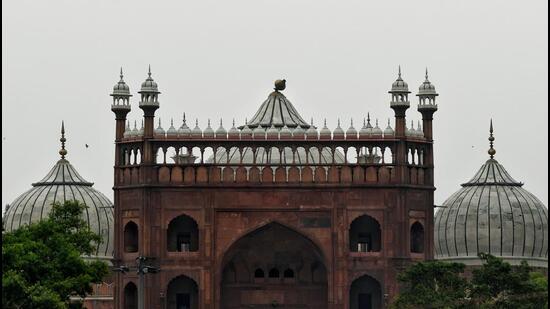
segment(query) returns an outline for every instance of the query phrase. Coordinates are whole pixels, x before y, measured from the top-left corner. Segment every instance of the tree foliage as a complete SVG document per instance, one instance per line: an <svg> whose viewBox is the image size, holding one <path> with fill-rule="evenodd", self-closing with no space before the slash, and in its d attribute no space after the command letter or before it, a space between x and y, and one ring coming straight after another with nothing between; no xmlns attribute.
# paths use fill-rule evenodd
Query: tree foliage
<svg viewBox="0 0 550 309"><path fill-rule="evenodd" d="M413 264L399 276L399 280L403 285L401 292L393 303L392 308L414 309L419 308L457 309L462 308L495 309L533 309L548 308L547 298L548 294L548 282L545 276L532 270L525 261L515 267L492 255L482 253L478 256L484 261L482 266L473 270L471 276L464 275L465 265L461 264L438 261L430 261Z"/></svg>
<svg viewBox="0 0 550 309"><path fill-rule="evenodd" d="M468 281L459 275L465 270L465 264L453 263L449 263L438 261L428 261L426 262L420 262L413 265L399 275L398 280L404 284L401 292L396 300L393 304L393 308L401 308L405 309L414 308L458 308L448 305L457 303L466 298L468 290Z"/></svg>
<svg viewBox="0 0 550 309"><path fill-rule="evenodd" d="M36 223L2 234L2 308L68 308L70 296L78 296L83 297L92 291L91 283L100 283L108 271L107 263L101 261L85 260L82 256L91 255L101 239L98 235L92 232L81 216L85 206L76 201L67 201L62 204L54 204L48 218Z"/></svg>

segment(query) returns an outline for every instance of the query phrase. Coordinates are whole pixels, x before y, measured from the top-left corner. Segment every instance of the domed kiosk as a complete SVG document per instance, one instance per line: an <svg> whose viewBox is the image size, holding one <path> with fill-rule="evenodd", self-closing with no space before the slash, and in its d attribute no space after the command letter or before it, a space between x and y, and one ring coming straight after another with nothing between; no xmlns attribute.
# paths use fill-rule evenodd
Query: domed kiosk
<svg viewBox="0 0 550 309"><path fill-rule="evenodd" d="M93 183L86 181L76 170L64 156L68 153L65 149L64 124L61 130L62 135L61 139L62 147L60 151L61 158L44 178L38 182L32 184L32 188L19 196L12 203L7 205L3 223L5 230L10 231L17 229L21 226L37 222L48 216L53 203L76 200L87 206L83 214L83 218L87 223L91 230L102 237L102 243L98 244L95 252L90 258L105 260L109 262L113 258L114 232L113 205L106 196L93 188Z"/></svg>
<svg viewBox="0 0 550 309"><path fill-rule="evenodd" d="M502 258L513 265L517 265L524 261L534 267L548 268L548 211L546 206L536 197L522 187L523 183L514 180L502 165L493 158L496 152L493 146L493 127L491 122L489 142L490 146L489 152L490 157L470 181L462 184L462 188L455 193L443 203L443 207L435 214L435 259L464 263L468 265L480 265L482 261L478 257L478 253L485 252Z"/></svg>

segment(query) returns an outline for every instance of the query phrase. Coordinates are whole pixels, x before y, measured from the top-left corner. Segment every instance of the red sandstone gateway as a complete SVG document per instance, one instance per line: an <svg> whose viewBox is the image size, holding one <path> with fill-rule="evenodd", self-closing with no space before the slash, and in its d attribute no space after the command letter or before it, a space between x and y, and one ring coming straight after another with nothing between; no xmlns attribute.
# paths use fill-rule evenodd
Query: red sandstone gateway
<svg viewBox="0 0 550 309"><path fill-rule="evenodd" d="M395 131L389 126L383 131L368 120L358 132L352 125L344 132L340 125L332 132L325 126L320 130L303 120L292 104L281 92L285 87L285 81L278 80L275 88L252 119L242 126L225 129L222 122L215 131L209 121L207 129L201 130L197 122L192 130L184 121L180 128L154 128L154 113L159 107L157 83L149 76L141 86L139 107L143 110L144 120L142 130L125 128L127 115L130 110L130 92L122 77L114 89L112 110L116 116L116 151L114 175L115 209L115 264L123 271L116 275L116 308L135 308L142 301L142 308L213 309L262 308L359 309L384 308L398 292L397 274L411 262L433 258L433 172L432 117L437 108L435 87L427 80L420 86L418 111L422 114L423 129L406 128L405 111L410 107L408 85L399 76L392 86L390 107L395 111Z"/></svg>

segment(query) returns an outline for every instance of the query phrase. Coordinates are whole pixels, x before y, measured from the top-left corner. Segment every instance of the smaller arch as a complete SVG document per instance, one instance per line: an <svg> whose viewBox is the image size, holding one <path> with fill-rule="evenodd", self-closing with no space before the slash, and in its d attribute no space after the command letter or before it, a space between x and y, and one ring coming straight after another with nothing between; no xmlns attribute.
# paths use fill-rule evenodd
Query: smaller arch
<svg viewBox="0 0 550 309"><path fill-rule="evenodd" d="M177 309L181 308L192 309L198 309L199 306L198 287L197 283L192 279L184 275L182 275L175 278L170 281L167 287L167 308L173 308Z"/></svg>
<svg viewBox="0 0 550 309"><path fill-rule="evenodd" d="M167 233L167 250L170 252L193 252L198 251L199 244L198 243L198 225L194 219L184 214L177 217L171 220L168 226Z"/></svg>
<svg viewBox="0 0 550 309"><path fill-rule="evenodd" d="M423 225L419 222L417 221L411 225L410 232L410 249L412 253L424 253L424 230Z"/></svg>
<svg viewBox="0 0 550 309"><path fill-rule="evenodd" d="M124 290L124 304L123 308L126 309L137 309L138 307L138 290L136 285L132 282L128 282L125 287Z"/></svg>
<svg viewBox="0 0 550 309"><path fill-rule="evenodd" d="M382 300L383 301L381 284L374 278L368 275L365 275L358 278L353 281L350 287L350 298L349 302L350 306L349 309L376 308L382 308L383 306Z"/></svg>
<svg viewBox="0 0 550 309"><path fill-rule="evenodd" d="M257 278L265 278L265 273L262 268L257 268L254 273L254 277Z"/></svg>
<svg viewBox="0 0 550 309"><path fill-rule="evenodd" d="M284 269L283 276L285 278L294 278L295 276L294 271L292 269L288 268L285 271Z"/></svg>
<svg viewBox="0 0 550 309"><path fill-rule="evenodd" d="M271 278L280 278L280 273L278 269L277 268L273 268L269 270L268 277Z"/></svg>
<svg viewBox="0 0 550 309"><path fill-rule="evenodd" d="M350 250L352 252L379 252L381 249L381 230L380 225L378 221L372 217L368 215L362 215L354 220L351 224L349 232Z"/></svg>
<svg viewBox="0 0 550 309"><path fill-rule="evenodd" d="M131 253L138 252L139 246L139 231L138 227L136 223L132 221L130 221L125 225L124 230L124 252Z"/></svg>

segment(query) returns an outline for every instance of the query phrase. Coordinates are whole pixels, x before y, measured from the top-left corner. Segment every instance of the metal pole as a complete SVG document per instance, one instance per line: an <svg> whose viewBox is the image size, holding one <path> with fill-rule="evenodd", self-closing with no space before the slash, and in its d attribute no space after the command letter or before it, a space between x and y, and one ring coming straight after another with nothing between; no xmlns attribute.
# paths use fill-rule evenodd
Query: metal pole
<svg viewBox="0 0 550 309"><path fill-rule="evenodd" d="M141 256L137 258L138 260L138 269L137 271L139 276L138 301L138 309L144 309L144 266L144 257Z"/></svg>

